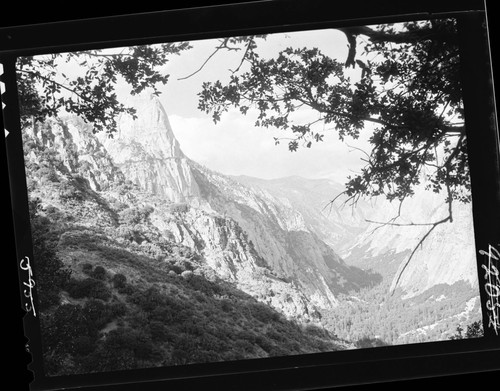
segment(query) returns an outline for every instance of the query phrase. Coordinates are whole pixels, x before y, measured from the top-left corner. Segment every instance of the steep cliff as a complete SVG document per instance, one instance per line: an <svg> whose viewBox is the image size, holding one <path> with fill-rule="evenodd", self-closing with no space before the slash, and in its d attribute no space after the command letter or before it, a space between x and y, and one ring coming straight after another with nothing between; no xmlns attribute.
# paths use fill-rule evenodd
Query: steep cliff
<svg viewBox="0 0 500 391"><path fill-rule="evenodd" d="M448 215L448 206L445 202L443 194L436 194L425 190L423 186L416 191L414 196L405 200L400 210L398 205L381 199L375 201L372 209L366 209L367 219L372 222L365 222L365 231L342 253L346 260L359 267L370 267L392 280L391 291L398 288L406 292L406 297L414 296L425 291L435 285L444 284L452 285L459 281L464 281L472 288L477 288L477 268L473 224L472 205L461 203L457 201L452 204L453 221L437 225L419 246L420 241L432 227L432 223L442 220ZM409 257L414 250L414 254L408 263Z"/></svg>
<svg viewBox="0 0 500 391"><path fill-rule="evenodd" d="M160 229L173 235L175 239L200 252L221 276L233 280L250 292L259 292L261 281L253 275L256 264L272 271L276 277L289 282L278 289L289 292L288 297L279 307L286 312L290 302L297 308L296 317L315 312L314 307L327 308L337 304L335 296L339 293L374 283L373 276L346 265L332 249L324 243L318 232L334 232L305 222L305 214L295 208L286 197L275 197L264 189L243 184L231 178L210 170L187 158L182 151L170 125L166 113L156 97L152 96L135 97L130 103L136 108L139 115L135 120L128 116L120 118L117 136L112 139L101 139L114 162L126 176L144 190L166 198L171 202L185 204L184 212L180 213L175 226L166 224L161 215L153 219ZM243 250L234 245L230 252L220 240L221 226L226 231L223 236L231 238L230 243L236 243L231 232L238 228L248 237L248 246ZM304 312L304 303L309 303L311 307ZM258 256L250 255L249 249Z"/></svg>
<svg viewBox="0 0 500 391"><path fill-rule="evenodd" d="M274 272L284 278L293 280L317 307L326 308L337 305L336 295L371 285L377 281L377 276L348 265L314 232L320 229L305 222L311 216L296 208L288 198L274 195L262 187L252 187L193 163L193 172L200 189L200 194L214 210L237 221L254 245L256 250Z"/></svg>
<svg viewBox="0 0 500 391"><path fill-rule="evenodd" d="M427 230L429 226L381 226L368 220L385 222L397 215L397 206L380 200L360 201L355 209L327 203L343 190L341 186L329 180L313 180L297 177L268 180L246 177L230 177L211 170L189 159L182 151L164 109L155 96L141 96L128 102L137 108L138 119L123 115L119 120L118 131L112 139L103 134L94 135L91 126L73 117L48 122L25 132L25 144L33 143L40 150L52 151L40 156L27 149L28 166L44 172L41 179L31 176L33 195L43 198L46 204L82 226L103 228L103 234L118 235L118 239L142 245L152 240L167 240L189 249L216 275L291 318L318 321L321 311L339 306L339 297L378 284L382 278L393 281L392 288L400 288L409 298L437 285L466 281L472 288L476 282L473 236L470 205L455 205L453 224L440 224L417 250L411 262L405 267L405 260ZM398 223L437 221L447 211L440 198L425 191L404 202ZM114 233L123 221L128 221L129 229ZM67 209L68 202L74 207Z"/></svg>
<svg viewBox="0 0 500 391"><path fill-rule="evenodd" d="M331 288L334 282L325 280L313 264L307 271L312 277L300 279L301 264L293 265L293 246L309 240L297 237L290 246L289 230L302 228L301 216L285 203L256 195L253 191L242 186L228 190L237 183L221 175L212 173L186 158L172 133L163 109L156 100L139 100L136 106L142 115L135 121L121 120L118 134L112 139L102 135L94 135L90 126L75 117L48 121L41 127L25 130L25 142L28 147L27 166L34 173L41 168L43 176L31 175L31 196L44 200L44 206L59 213L62 219L70 219L82 226L102 228L105 235L116 235L112 230L124 221L136 226L118 235L140 244L147 241L146 237L163 237L190 248L219 276L291 318L309 320L319 319L317 308L334 305L336 300ZM254 220L261 231L256 241L281 252L282 258L276 257L274 252L259 252L243 224ZM322 250L306 254L295 249L296 256L317 256L319 260L337 261L338 257L324 244ZM218 206L228 200L228 205L238 205L238 210L245 210L245 217L238 219ZM224 196L213 198L201 193L208 189ZM147 213L147 223L141 222ZM281 234L281 242L274 241Z"/></svg>
<svg viewBox="0 0 500 391"><path fill-rule="evenodd" d="M168 118L161 104L154 95L145 95L140 98L132 99L130 103L137 111L138 115L136 119L127 114L122 115L118 120L118 132L112 139L103 134L99 135L101 141L112 158L114 163L124 174L130 180L151 193L164 196L168 200L174 202L183 202L199 196L199 191L196 183L193 178L188 161L172 131Z"/></svg>

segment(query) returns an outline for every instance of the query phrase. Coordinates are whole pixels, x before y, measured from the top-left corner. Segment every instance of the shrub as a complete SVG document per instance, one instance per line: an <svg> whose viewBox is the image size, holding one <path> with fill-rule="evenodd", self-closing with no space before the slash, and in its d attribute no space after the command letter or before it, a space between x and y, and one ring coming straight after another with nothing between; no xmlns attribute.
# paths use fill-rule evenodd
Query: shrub
<svg viewBox="0 0 500 391"><path fill-rule="evenodd" d="M179 265L175 264L172 264L168 266L170 270L171 271L173 271L176 275L180 274L184 271Z"/></svg>
<svg viewBox="0 0 500 391"><path fill-rule="evenodd" d="M94 278L98 280L104 281L106 278L107 273L105 268L101 266L96 266L93 271L91 275Z"/></svg>
<svg viewBox="0 0 500 391"><path fill-rule="evenodd" d="M71 279L66 286L66 290L70 295L72 297L76 299L87 298L93 298L103 300L105 301L111 299L111 292L102 281L94 279L89 277L81 280Z"/></svg>
<svg viewBox="0 0 500 391"><path fill-rule="evenodd" d="M54 168L50 167L43 167L38 170L37 175L44 180L52 182L59 182L59 179L56 172Z"/></svg>
<svg viewBox="0 0 500 391"><path fill-rule="evenodd" d="M261 335L257 335L256 338L256 344L260 346L264 351L269 353L273 348L274 346L272 342L267 338Z"/></svg>
<svg viewBox="0 0 500 391"><path fill-rule="evenodd" d="M53 217L55 214L56 216L60 214L60 209L54 206L50 205L49 205L44 208L46 215Z"/></svg>
<svg viewBox="0 0 500 391"><path fill-rule="evenodd" d="M227 312L231 312L233 308L233 306L229 300L223 299L221 301L221 307L223 311L227 313Z"/></svg>
<svg viewBox="0 0 500 391"><path fill-rule="evenodd" d="M246 356L253 353L254 351L254 346L247 340L237 340L235 343L235 350L240 352L243 356Z"/></svg>
<svg viewBox="0 0 500 391"><path fill-rule="evenodd" d="M190 336L185 335L181 335L177 340L172 355L173 364L183 365L195 362L194 358L198 350L196 344Z"/></svg>
<svg viewBox="0 0 500 391"><path fill-rule="evenodd" d="M100 300L91 299L83 306L82 313L88 323L89 327L97 331L103 328L112 318L110 308Z"/></svg>
<svg viewBox="0 0 500 391"><path fill-rule="evenodd" d="M128 283L125 283L123 287L117 289L120 294L129 295L129 296L134 294L137 290L134 286Z"/></svg>
<svg viewBox="0 0 500 391"><path fill-rule="evenodd" d="M81 360L81 364L85 372L99 372L134 369L137 365L133 350L124 345L119 347L119 340L117 344L115 334L113 329L108 335L103 345L99 346L96 350Z"/></svg>
<svg viewBox="0 0 500 391"><path fill-rule="evenodd" d="M141 222L141 218L137 209L138 208L127 208L120 212L119 213L119 217L121 221L125 224L129 225L133 225L137 224Z"/></svg>
<svg viewBox="0 0 500 391"><path fill-rule="evenodd" d="M160 292L158 288L152 287L144 291L137 291L132 294L130 298L131 302L137 305L146 312L150 312L159 307L164 307L167 303L167 297Z"/></svg>
<svg viewBox="0 0 500 391"><path fill-rule="evenodd" d="M112 296L111 291L107 288L105 284L100 281L97 281L101 283L100 284L96 284L94 289L91 293L90 297L92 298L99 299L104 301L108 301Z"/></svg>
<svg viewBox="0 0 500 391"><path fill-rule="evenodd" d="M119 216L122 222L129 225L135 225L145 221L148 219L150 214L154 211L153 207L149 206L145 206L137 209L137 207L127 208L119 212Z"/></svg>
<svg viewBox="0 0 500 391"><path fill-rule="evenodd" d="M308 324L305 328L306 333L313 336L321 338L330 338L328 331L316 325L312 324Z"/></svg>
<svg viewBox="0 0 500 391"><path fill-rule="evenodd" d="M121 273L116 273L118 274L113 275L112 280L113 286L118 289L120 289L124 288L127 281L127 280L126 276Z"/></svg>
<svg viewBox="0 0 500 391"><path fill-rule="evenodd" d="M198 275L194 275L192 271L186 271L181 274L184 278L184 274L187 273L188 277L189 285L194 289L203 293L207 295L214 295L222 293L222 288L217 284L210 281L203 277Z"/></svg>
<svg viewBox="0 0 500 391"><path fill-rule="evenodd" d="M124 316L127 312L127 308L126 304L122 303L123 302L119 302L110 305L109 308L112 319L113 318Z"/></svg>
<svg viewBox="0 0 500 391"><path fill-rule="evenodd" d="M62 182L59 187L59 196L64 200L71 200L82 201L84 200L84 196L81 192L77 187L75 187L74 183L66 182Z"/></svg>
<svg viewBox="0 0 500 391"><path fill-rule="evenodd" d="M164 341L167 339L168 335L168 329L163 323L159 321L154 320L150 322L149 327L152 339L155 341Z"/></svg>
<svg viewBox="0 0 500 391"><path fill-rule="evenodd" d="M366 336L356 341L355 346L358 348L367 348L376 347L387 346L388 344L381 340L377 338L371 338Z"/></svg>
<svg viewBox="0 0 500 391"><path fill-rule="evenodd" d="M81 336L75 337L73 351L75 355L78 355L85 356L89 354L95 350L96 346L96 339L85 335Z"/></svg>
<svg viewBox="0 0 500 391"><path fill-rule="evenodd" d="M476 321L466 326L467 330L465 334L465 335L462 333L464 329L460 326L456 326L458 327L456 329L457 333L449 338L453 340L468 338L475 338L484 336L484 333L482 325L482 321Z"/></svg>
<svg viewBox="0 0 500 391"><path fill-rule="evenodd" d="M144 330L137 330L129 328L119 328L109 332L106 339L105 346L108 350L119 352L124 349L132 352L134 358L144 359L148 359L153 357L157 351L156 350L150 336L145 333Z"/></svg>
<svg viewBox="0 0 500 391"><path fill-rule="evenodd" d="M278 313L265 305L261 303L255 303L250 305L249 304L249 308L253 317L262 322L266 323L279 320L280 317Z"/></svg>
<svg viewBox="0 0 500 391"><path fill-rule="evenodd" d="M37 291L41 310L59 303L59 293L69 280L71 274L71 270L67 268L58 256L56 252L54 233L50 231L51 221L38 215L38 211L40 208L40 201L31 201L30 206L33 250L33 260L32 264L34 272L34 276L37 283Z"/></svg>
<svg viewBox="0 0 500 391"><path fill-rule="evenodd" d="M81 267L84 274L90 276L93 269L93 265L90 263L83 263Z"/></svg>
<svg viewBox="0 0 500 391"><path fill-rule="evenodd" d="M189 206L185 203L174 203L168 206L171 213L181 214L185 213L189 210Z"/></svg>
<svg viewBox="0 0 500 391"><path fill-rule="evenodd" d="M141 243L141 248L145 254L159 261L163 261L165 258L164 252L161 247L153 243L145 241L144 242L144 238L140 243ZM136 242L140 242L137 239Z"/></svg>
<svg viewBox="0 0 500 391"><path fill-rule="evenodd" d="M83 336L91 336L91 331L88 327L88 323L82 311L82 307L70 304L63 304L56 309L52 316L46 317L42 323L42 330L44 351L56 351L59 353L66 352L73 353L75 349L75 342L78 337Z"/></svg>

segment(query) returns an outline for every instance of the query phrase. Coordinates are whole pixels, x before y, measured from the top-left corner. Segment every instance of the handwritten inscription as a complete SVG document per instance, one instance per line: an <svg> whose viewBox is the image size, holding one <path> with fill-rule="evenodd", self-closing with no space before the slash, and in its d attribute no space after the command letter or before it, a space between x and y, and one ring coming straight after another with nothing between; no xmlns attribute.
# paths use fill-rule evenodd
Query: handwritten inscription
<svg viewBox="0 0 500 391"><path fill-rule="evenodd" d="M24 291L24 296L30 301L25 303L25 308L27 312L33 311L33 316L37 317L34 304L33 299L32 291L35 286L35 282L33 278L33 274L31 269L29 257L25 256L20 262L20 266L21 270L27 271L27 282L23 281L23 285L27 287Z"/></svg>
<svg viewBox="0 0 500 391"><path fill-rule="evenodd" d="M489 317L488 327L492 328L497 336L500 329L500 274L499 270L500 266L500 251L489 244L488 251L481 250L478 252L486 257L486 264L480 265L485 272L484 279L485 283L484 287L488 298L486 302L486 307L488 311L488 319Z"/></svg>

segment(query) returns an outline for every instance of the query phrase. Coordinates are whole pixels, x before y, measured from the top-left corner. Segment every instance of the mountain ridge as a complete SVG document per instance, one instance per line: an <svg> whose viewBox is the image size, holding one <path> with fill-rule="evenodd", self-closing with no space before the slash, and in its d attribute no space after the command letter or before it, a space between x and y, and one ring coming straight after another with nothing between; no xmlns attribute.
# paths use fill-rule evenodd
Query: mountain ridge
<svg viewBox="0 0 500 391"><path fill-rule="evenodd" d="M291 319L319 323L325 311L344 308L342 300L355 297L357 291L369 289L384 280L392 279L420 234L416 231L402 236L398 246L391 248L405 230L368 223L367 219L386 221L394 211L377 199L371 203L360 201L356 210L331 204L326 212L324 207L341 189L339 184L329 179L311 179L295 176L268 180L243 176L227 176L210 169L185 156L170 126L165 111L156 98L143 98L141 113L147 120L138 121L126 116L120 118L118 135L111 139L93 135L91 126L78 119L53 120L36 129L26 129L25 144L40 143L62 159L51 167L43 161L44 157L30 156L27 160L51 172L47 181L41 187L42 197L49 206L58 208L57 197L62 196L71 202L84 225L102 227L109 233L125 220L132 228L120 233L120 239L141 245L164 238L192 251L219 277ZM429 279L417 258L406 271L397 288L407 290L407 299L439 283L459 281L465 275L474 287L473 259L458 271L450 271L448 261L433 257L427 267L438 275ZM422 217L433 218L432 210L440 211L437 202L432 208L418 203L413 209ZM467 209L459 220L468 221ZM164 136L158 136L154 132L165 132ZM133 202L136 207L123 207ZM147 127L143 138L142 128ZM91 205L107 206L97 208Z"/></svg>

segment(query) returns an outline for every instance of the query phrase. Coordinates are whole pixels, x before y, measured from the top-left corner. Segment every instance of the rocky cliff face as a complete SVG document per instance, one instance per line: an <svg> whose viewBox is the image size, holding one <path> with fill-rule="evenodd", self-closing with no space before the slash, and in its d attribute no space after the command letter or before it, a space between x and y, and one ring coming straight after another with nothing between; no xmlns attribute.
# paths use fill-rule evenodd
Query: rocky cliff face
<svg viewBox="0 0 500 391"><path fill-rule="evenodd" d="M203 258L204 262L215 271L217 275L226 281L232 282L238 288L278 310L288 317L303 320L313 320L318 318L319 314L311 301L297 285L280 277L268 267L265 261L255 249L247 234L234 219L198 208L194 208L184 204L170 204L168 205L158 205L150 216L150 221L164 236L175 242L192 249Z"/></svg>
<svg viewBox="0 0 500 391"><path fill-rule="evenodd" d="M448 215L448 206L444 201L444 195L426 191L422 188L418 190L414 196L405 200L397 219L393 220L398 214L398 205L389 203L381 199L376 201L373 208L364 210L368 220L382 223L390 221L399 225L381 224L370 222L366 224L364 233L358 236L342 254L351 263L361 267L371 267L392 280L391 290L398 288L406 292L406 297L414 296L438 284L446 284L451 285L459 281L466 281L472 289L477 287L477 270L472 213L472 205L454 202L452 206L453 222L447 222L436 226L419 247L420 241L432 227L431 223L441 220ZM409 263L406 262L415 248L415 252Z"/></svg>
<svg viewBox="0 0 500 391"><path fill-rule="evenodd" d="M188 159L183 153L175 137L163 108L155 97L142 97L131 102L139 114L135 121L127 115L120 119L118 134L112 139L102 141L115 163L126 176L145 190L166 197L169 201L186 205L185 212L175 225L167 227L160 217L155 219L160 228L172 234L174 238L202 253L210 264L224 277L247 285L246 290L253 290L250 286L257 259L235 247L228 251L220 239L221 229L230 230L221 235L227 239L236 228L248 236L248 244L258 256L260 264L268 268L279 278L294 282L302 293L310 298L306 301L321 308L326 308L336 305L336 294L372 283L372 276L349 266L325 243L317 233L334 231L320 228L311 229L312 225L304 220L305 214L295 208L286 197L277 197L262 188L252 187L210 170ZM302 299L293 300L298 309L302 306ZM233 228L227 227L232 220ZM229 242L236 243L233 237Z"/></svg>
<svg viewBox="0 0 500 391"><path fill-rule="evenodd" d="M350 287L349 277L343 274L351 270L331 249L312 233L308 232L301 214L295 211L288 202L272 196L264 191L252 189L222 175L212 172L190 160L183 154L159 102L153 98L143 98L133 103L140 115L137 120L121 118L118 132L114 138L93 134L90 126L75 118L50 121L41 129L27 130L26 137L42 148L50 149L57 157L53 161L53 181L61 183L56 187L41 183L38 188L49 206L62 209L67 207L60 197L62 183L81 180L81 192L75 195L75 186L67 185L74 207L73 212L83 226L87 224L111 228L122 218L134 220L134 213L147 204L153 209L148 218L149 228L139 225L135 233L128 235L132 241L142 235L152 235L154 231L196 252L219 276L290 317L310 320L319 319L318 307L330 307L336 304L336 293ZM135 183L137 187L125 186L127 180ZM115 211L110 204L123 204ZM86 213L80 213L87 204Z"/></svg>
<svg viewBox="0 0 500 391"><path fill-rule="evenodd" d="M173 202L184 202L199 196L199 191L197 185L192 176L188 161L172 131L168 118L162 106L154 95L133 99L129 104L136 108L138 115L135 120L129 115L123 114L118 121L118 132L112 139L102 134L100 139L113 160L114 164L123 172L125 176L145 190L155 194L160 195Z"/></svg>
<svg viewBox="0 0 500 391"><path fill-rule="evenodd" d="M114 161L126 176L145 190L164 196L174 202L183 202L210 215L234 221L245 234L264 264L280 277L293 280L317 307L326 308L336 305L336 294L373 284L378 281L377 276L359 270L375 269L392 280L392 290L398 287L413 296L437 284L463 280L474 286L476 279L471 205L455 204L454 223L438 226L416 252L408 266L404 267L406 259L429 228L428 226L381 226L366 220L385 222L397 215L397 206L381 200L366 202L360 201L355 209L327 203L342 191L342 186L327 180L311 180L295 177L267 181L248 177L231 178L210 170L192 161L183 154L163 108L155 97L135 99L131 102L140 114L136 121L127 116L120 119L119 133L115 139L104 143ZM398 223L438 221L447 211L441 196L425 191L421 191L412 198L405 201ZM186 225L194 237L192 242L202 243L208 259L225 259L208 238L216 225L203 230L186 215ZM218 269L228 277L231 268L222 262ZM333 249L338 249L355 267L349 267ZM457 260L455 267L450 267L450 258Z"/></svg>
<svg viewBox="0 0 500 391"><path fill-rule="evenodd" d="M199 185L202 198L208 202L214 210L223 215L229 216L236 221L248 235L258 253L273 271L283 278L290 279L298 284L315 305L321 308L329 308L337 304L336 295L376 283L377 276L346 264L315 232L320 231L317 225L313 230L311 223L306 221L312 219L311 215L297 208L289 198L276 194L272 194L263 187L251 186L209 170L197 164L193 164L193 172L196 180Z"/></svg>
<svg viewBox="0 0 500 391"><path fill-rule="evenodd" d="M99 191L107 188L110 184L125 180L125 176L116 166L102 143L93 135L91 126L78 117L67 117L60 119L52 119L43 124L38 124L33 128L27 128L24 134L25 140L37 144L39 148L53 152L62 163L61 169L66 173L76 173L87 180L93 190ZM39 165L50 165L50 158L37 156L32 150L30 160Z"/></svg>
<svg viewBox="0 0 500 391"><path fill-rule="evenodd" d="M262 189L286 203L298 214L302 217L304 229L314 233L323 241L334 249L341 249L344 245L357 237L363 230L363 206L354 211L349 208L342 208L340 204L329 202L344 190L343 186L329 179L309 179L296 176L267 180L245 176L240 176L233 179L254 189Z"/></svg>
<svg viewBox="0 0 500 391"><path fill-rule="evenodd" d="M55 151L64 163L56 175L81 176L93 191L93 207L107 217L105 225L112 227L120 214L102 205L113 200L126 201L131 199L153 207L148 219L148 230L194 250L217 275L289 316L299 319L318 319L320 310L335 307L338 303L338 295L380 282L380 275L365 270L375 269L387 278L394 278L396 271L427 228L385 226L380 228L365 220L387 221L397 213L385 204L373 205L360 202L356 210L331 205L325 208L329 201L342 190L335 182L325 180L313 181L295 177L269 181L245 177L232 178L210 170L194 162L184 155L160 103L154 96L144 96L129 102L137 108L138 118L120 117L118 133L112 138L93 134L90 126L75 117L47 123L44 129L28 130L26 136L34 141ZM457 207L454 224L439 226L401 275L398 287L414 295L436 284L466 280L473 284L476 276L474 259L470 207ZM404 205L410 214L401 214L410 221L435 221L443 209L438 200L418 196ZM116 189L128 179L138 187L124 191ZM459 260L451 268L450 257ZM341 257L333 249L342 250Z"/></svg>

